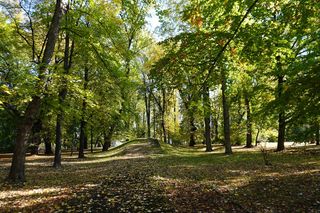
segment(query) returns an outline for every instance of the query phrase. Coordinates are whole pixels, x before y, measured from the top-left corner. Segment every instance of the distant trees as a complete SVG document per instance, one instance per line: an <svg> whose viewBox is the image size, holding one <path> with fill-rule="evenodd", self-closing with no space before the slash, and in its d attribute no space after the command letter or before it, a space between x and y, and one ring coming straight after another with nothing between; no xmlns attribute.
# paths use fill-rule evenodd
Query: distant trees
<svg viewBox="0 0 320 213"><path fill-rule="evenodd" d="M309 1L302 5L301 1L279 2L269 2L251 1L244 4L237 1L229 1L225 3L217 1L191 1L179 2L166 1L167 5L174 5L179 12L172 12L169 7L163 6L159 11L164 29L171 29L170 26L175 26L177 31L168 31L168 38L160 44L165 47L165 53L163 59L159 60L154 68L162 77L168 78L167 85L173 86L180 91L181 101L188 97L183 90L187 88L187 94L191 94L203 87L208 86L211 93L220 97L223 111L223 120L219 120L223 127L226 153L231 154L231 143L235 144L242 140L241 134L245 134L246 146L252 147L253 134L256 133L256 140L259 140L259 136L266 137L263 132L267 132L277 124L278 136L276 140L278 144L277 151L283 150L285 140L292 137L286 134L288 128L292 127L291 123L299 122L315 126L311 120L318 117L319 111L313 107L319 104L319 95L314 95L306 102L302 101L309 92L306 88L309 83L296 83L310 76L310 82L318 81L319 77L309 73L319 62L319 52L315 45L319 45L318 31L315 27L320 24L310 21L315 19L319 8L311 6L313 1ZM201 127L206 126L206 122L202 123L198 118L195 122L191 122L190 126L197 125ZM311 107L310 114L303 110L303 105ZM221 94L214 89L217 85L221 85ZM314 131L313 137L317 139L318 131ZM311 83L310 89L318 86ZM191 70L197 70L193 76ZM180 73L184 73L187 77L183 77ZM189 109L181 105L181 109ZM304 140L311 140L309 136ZM196 79L199 75L202 79ZM241 128L247 128L243 132Z"/></svg>

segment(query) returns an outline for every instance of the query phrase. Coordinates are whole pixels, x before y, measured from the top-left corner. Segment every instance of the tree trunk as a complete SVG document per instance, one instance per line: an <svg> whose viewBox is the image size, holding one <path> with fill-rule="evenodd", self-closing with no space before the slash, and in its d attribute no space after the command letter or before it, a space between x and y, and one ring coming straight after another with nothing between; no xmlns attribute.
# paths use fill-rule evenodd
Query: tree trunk
<svg viewBox="0 0 320 213"><path fill-rule="evenodd" d="M43 154L47 155L51 155L53 154L51 142L51 133L49 129L46 129L44 140L45 146L45 153Z"/></svg>
<svg viewBox="0 0 320 213"><path fill-rule="evenodd" d="M84 149L88 148L87 147L87 142L86 125L87 123L85 117L87 105L86 97L83 98L82 109L82 113L80 125L80 138L79 153L78 158L84 158ZM88 73L89 75L89 70L87 66L85 66L84 73L84 90L87 90L89 79Z"/></svg>
<svg viewBox="0 0 320 213"><path fill-rule="evenodd" d="M41 143L41 137L42 127L42 123L41 119L39 119L33 124L32 131L32 136L31 147L29 146L31 156L32 155L36 155L38 154L39 146Z"/></svg>
<svg viewBox="0 0 320 213"><path fill-rule="evenodd" d="M251 117L250 102L248 93L245 90L245 99L246 113L247 117L246 122L247 131L246 136L246 146L247 148L251 148L253 147L252 142L252 124Z"/></svg>
<svg viewBox="0 0 320 213"><path fill-rule="evenodd" d="M91 153L93 153L93 142L94 138L93 133L93 126L91 126L90 131L90 143Z"/></svg>
<svg viewBox="0 0 320 213"><path fill-rule="evenodd" d="M145 101L146 115L147 131L147 138L151 138L151 117L150 113L151 115L150 108L150 94L148 86L146 85L145 97Z"/></svg>
<svg viewBox="0 0 320 213"><path fill-rule="evenodd" d="M190 129L189 142L189 146L193 147L193 145L194 147L196 143L195 138L195 132L197 129L194 122L194 118L193 113L191 113L189 118L190 124Z"/></svg>
<svg viewBox="0 0 320 213"><path fill-rule="evenodd" d="M67 94L68 90L67 89L67 80L65 79L65 75L68 75L71 67L72 61L72 55L74 46L74 42L72 42L71 51L70 50L70 38L69 33L67 30L65 40L64 61L64 71L62 77L62 84L58 95L59 99L59 111L57 115L56 126L56 133L55 150L55 154L53 167L58 168L62 167L61 166L61 159L62 133L62 129L64 117L64 112L63 107ZM65 17L66 21L65 19L66 29L68 26L68 15L66 14ZM66 12L67 14L69 10L69 5L68 3Z"/></svg>
<svg viewBox="0 0 320 213"><path fill-rule="evenodd" d="M161 124L163 133L163 137L164 143L165 143L169 142L167 140L167 134L165 120L166 103L166 94L164 89L162 89L162 102L161 117Z"/></svg>
<svg viewBox="0 0 320 213"><path fill-rule="evenodd" d="M204 87L203 96L204 118L205 128L205 136L206 152L210 152L212 151L211 138L210 119L211 115L210 105L209 88L206 84Z"/></svg>
<svg viewBox="0 0 320 213"><path fill-rule="evenodd" d="M56 133L55 150L55 154L53 167L58 168L62 167L61 166L61 149L62 141L61 143L62 135L61 125L63 118L63 116L61 112L59 112L57 116L56 125Z"/></svg>
<svg viewBox="0 0 320 213"><path fill-rule="evenodd" d="M255 146L259 145L258 144L258 140L260 131L260 128L258 128L255 141Z"/></svg>
<svg viewBox="0 0 320 213"><path fill-rule="evenodd" d="M84 148L85 150L88 149L88 136L85 130L84 139Z"/></svg>
<svg viewBox="0 0 320 213"><path fill-rule="evenodd" d="M316 134L315 132L316 140L316 145L320 145L320 126L318 120L316 123Z"/></svg>
<svg viewBox="0 0 320 213"><path fill-rule="evenodd" d="M285 144L285 133L286 123L285 118L283 113L281 113L280 112L279 117L278 124L279 122L278 132L278 139L277 150L275 151L281 151L285 149L284 142Z"/></svg>
<svg viewBox="0 0 320 213"><path fill-rule="evenodd" d="M40 97L33 97L32 101L29 104L26 111L23 119L21 123L18 124L17 129L16 143L14 149L13 157L9 175L7 179L10 182L17 183L21 183L25 181L25 154L29 136L31 132L33 123L35 122L36 118L38 115L40 104Z"/></svg>
<svg viewBox="0 0 320 213"><path fill-rule="evenodd" d="M154 100L153 109L153 138L156 138L156 122L157 124L156 120L157 116L156 115L156 104Z"/></svg>
<svg viewBox="0 0 320 213"><path fill-rule="evenodd" d="M15 145L10 171L7 179L9 182L20 183L25 181L25 158L26 144L32 128L32 126L38 115L40 110L40 105L41 103L40 96L33 96L31 101L28 105L24 115L21 119L21 123L18 125L17 130ZM42 86L45 84L45 77L44 75L47 67L50 62L54 52L55 43L58 36L59 30L60 21L62 13L61 8L61 0L56 0L56 4L54 13L47 36L47 39L43 56L41 63L39 67L39 80L37 84L37 88L41 91Z"/></svg>
<svg viewBox="0 0 320 213"><path fill-rule="evenodd" d="M78 158L82 158L86 157L84 155L85 135L85 131L86 123L83 118L80 123L80 140L79 151Z"/></svg>
<svg viewBox="0 0 320 213"><path fill-rule="evenodd" d="M230 125L229 112L229 108L226 95L226 77L224 71L222 71L222 99L223 111L224 129L224 136L225 150L225 154L232 154L232 151L230 137Z"/></svg>
<svg viewBox="0 0 320 213"><path fill-rule="evenodd" d="M278 117L278 142L276 151L281 151L285 149L285 144L284 146L285 140L285 134L286 122L285 115L284 106L280 106L280 111ZM282 96L284 80L284 75L279 74L278 77L278 100L281 100ZM278 58L278 66L280 66L280 63Z"/></svg>
<svg viewBox="0 0 320 213"><path fill-rule="evenodd" d="M219 140L219 135L218 124L218 120L217 116L213 115L211 115L211 122L212 134L213 140L214 142L218 142Z"/></svg>
<svg viewBox="0 0 320 213"><path fill-rule="evenodd" d="M108 133L104 132L104 142L103 146L102 151L108 151L108 150L111 146L111 142L113 141L111 141L113 133L114 133L115 125L111 125L113 126L110 126Z"/></svg>

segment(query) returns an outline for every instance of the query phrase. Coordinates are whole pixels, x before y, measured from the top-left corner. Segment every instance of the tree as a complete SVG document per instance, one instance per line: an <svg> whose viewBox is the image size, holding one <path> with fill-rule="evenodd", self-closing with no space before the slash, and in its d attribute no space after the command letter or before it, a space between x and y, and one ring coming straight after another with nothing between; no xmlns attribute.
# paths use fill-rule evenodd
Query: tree
<svg viewBox="0 0 320 213"><path fill-rule="evenodd" d="M33 95L31 101L27 105L25 112L21 117L20 122L17 126L17 131L14 152L10 172L8 177L8 181L16 183L20 183L25 181L25 159L26 145L28 141L28 136L30 135L32 127L38 116L40 108L41 100L41 96L39 96L42 92L45 81L45 73L53 55L56 41L58 36L60 21L62 14L61 5L61 1L57 0L55 4L54 12L50 26L48 31L47 36L44 42L44 49L43 54L41 60L37 66L39 80L38 81L36 87L39 93L38 95Z"/></svg>

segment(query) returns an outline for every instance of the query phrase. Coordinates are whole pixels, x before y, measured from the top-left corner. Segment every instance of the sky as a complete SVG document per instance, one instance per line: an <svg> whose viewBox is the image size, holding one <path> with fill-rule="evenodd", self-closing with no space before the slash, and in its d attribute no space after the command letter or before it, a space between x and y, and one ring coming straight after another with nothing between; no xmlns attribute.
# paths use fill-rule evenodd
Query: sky
<svg viewBox="0 0 320 213"><path fill-rule="evenodd" d="M146 19L147 21L147 28L157 41L159 41L161 40L161 36L157 33L156 32L156 28L159 27L160 27L159 17L157 15L155 10L153 9L151 9L149 13L149 14Z"/></svg>

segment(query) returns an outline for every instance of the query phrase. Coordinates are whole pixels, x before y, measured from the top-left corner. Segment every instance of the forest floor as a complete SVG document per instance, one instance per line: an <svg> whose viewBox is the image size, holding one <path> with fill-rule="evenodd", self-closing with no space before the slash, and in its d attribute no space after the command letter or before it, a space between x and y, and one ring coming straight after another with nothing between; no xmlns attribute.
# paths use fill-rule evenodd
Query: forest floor
<svg viewBox="0 0 320 213"><path fill-rule="evenodd" d="M63 153L63 167L57 170L52 167L53 156L27 156L26 171L27 183L21 188L1 184L0 189L0 212L320 212L320 146L310 145L290 149L277 153L270 151L265 155L271 165L266 166L263 155L259 148L248 149L240 147L234 147L234 155L228 156L223 154L223 147L214 145L214 152L205 154L203 146L194 148L178 147L163 144L159 147L154 147L143 141L135 141L106 152L87 153L86 159L78 159L76 154L72 156L68 153ZM0 175L2 183L9 170L10 162L10 156L0 154Z"/></svg>

